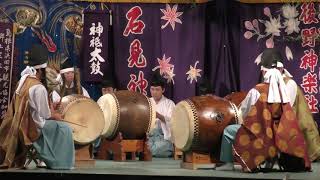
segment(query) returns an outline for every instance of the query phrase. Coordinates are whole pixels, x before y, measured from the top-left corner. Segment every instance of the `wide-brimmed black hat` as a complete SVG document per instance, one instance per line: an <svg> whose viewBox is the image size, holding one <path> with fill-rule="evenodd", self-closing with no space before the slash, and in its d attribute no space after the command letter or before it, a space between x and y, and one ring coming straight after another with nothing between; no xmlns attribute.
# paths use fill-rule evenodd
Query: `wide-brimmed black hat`
<svg viewBox="0 0 320 180"><path fill-rule="evenodd" d="M32 45L29 51L29 58L28 65L34 67L38 66L40 67L39 68L43 68L39 66L42 65L46 63L47 63L48 59L48 50L44 46L39 44L34 44L36 45Z"/></svg>

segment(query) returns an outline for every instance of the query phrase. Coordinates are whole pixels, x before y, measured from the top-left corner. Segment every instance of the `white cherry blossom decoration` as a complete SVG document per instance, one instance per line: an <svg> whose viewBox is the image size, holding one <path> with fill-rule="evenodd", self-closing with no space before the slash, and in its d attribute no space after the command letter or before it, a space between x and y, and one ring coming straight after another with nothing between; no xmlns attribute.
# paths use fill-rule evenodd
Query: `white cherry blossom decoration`
<svg viewBox="0 0 320 180"><path fill-rule="evenodd" d="M188 75L187 80L190 80L190 84L192 84L193 81L196 81L197 83L197 77L201 77L200 71L201 72L202 70L201 69L197 69L197 67L196 67L199 62L200 61L196 61L195 65L194 66L194 67L190 65L190 69L186 74Z"/></svg>
<svg viewBox="0 0 320 180"><path fill-rule="evenodd" d="M171 70L174 66L173 64L170 64L171 57L166 58L165 53L162 58L162 59L157 58L157 60L159 64L159 65L153 68L152 71L156 71L158 68L160 71L160 75L170 74Z"/></svg>
<svg viewBox="0 0 320 180"><path fill-rule="evenodd" d="M171 68L171 70L165 73L163 77L166 79L167 79L167 83L171 83L171 81L174 85L174 81L173 77L175 76L174 72L174 68L175 67Z"/></svg>
<svg viewBox="0 0 320 180"><path fill-rule="evenodd" d="M296 8L298 6L289 5L291 4L287 4L283 6L282 7L282 14L285 19L284 26L286 27L285 32L289 35L293 33L294 32L299 33L300 31L300 27L299 29L300 22L298 18L299 13Z"/></svg>
<svg viewBox="0 0 320 180"><path fill-rule="evenodd" d="M163 14L165 15L160 18L168 22L161 26L161 29L163 29L165 28L170 24L174 32L175 28L175 24L178 23L182 24L182 21L178 18L184 13L182 12L177 12L178 6L177 4L173 5L172 9L169 4L166 4L166 9L160 9Z"/></svg>

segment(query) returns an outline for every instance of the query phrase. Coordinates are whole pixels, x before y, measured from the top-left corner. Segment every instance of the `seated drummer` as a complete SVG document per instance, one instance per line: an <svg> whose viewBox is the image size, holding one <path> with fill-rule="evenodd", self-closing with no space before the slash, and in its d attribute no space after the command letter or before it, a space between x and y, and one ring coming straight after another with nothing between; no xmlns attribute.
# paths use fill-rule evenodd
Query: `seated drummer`
<svg viewBox="0 0 320 180"><path fill-rule="evenodd" d="M76 76L75 69L75 68L70 58L66 58L62 64L61 65L60 73L57 78L56 80L61 83L60 84L60 92L58 92L54 90L52 93L52 101L55 103L60 102L61 98L62 97L73 94L81 94L89 98L91 98L90 97L86 89L81 86L80 81L78 74Z"/></svg>
<svg viewBox="0 0 320 180"><path fill-rule="evenodd" d="M49 107L48 95L45 85L46 85L45 70L48 58L48 52L46 48L40 45L33 45L30 51L30 56L28 66L22 71L20 80L14 94L4 119L0 127L0 160L1 168L10 168L14 167L21 168L24 164L26 159L27 145L32 145L36 150L40 160L44 161L48 168L53 169L70 169L74 167L75 156L74 145L72 134L72 130L66 123L59 121L61 119L61 115L53 110L52 106Z"/></svg>
<svg viewBox="0 0 320 180"><path fill-rule="evenodd" d="M171 138L171 129L170 124L172 111L176 104L171 100L165 97L163 94L165 91L165 82L161 76L157 74L152 75L153 76L150 88L150 92L152 97L149 99L156 104L156 116L157 120L156 121L155 128L150 132L148 145L149 144L153 157L171 157L173 154L173 146Z"/></svg>
<svg viewBox="0 0 320 180"><path fill-rule="evenodd" d="M116 91L115 84L111 77L107 77L103 79L101 83L101 91L102 95L103 95L115 92Z"/></svg>
<svg viewBox="0 0 320 180"><path fill-rule="evenodd" d="M110 76L104 76L104 78L99 86L101 89L101 94L104 95L115 92L116 91L115 84L113 80L113 77L109 75ZM101 142L101 137L98 137L93 143L93 148L94 146L93 152L94 156L97 156L97 153L99 149Z"/></svg>
<svg viewBox="0 0 320 180"><path fill-rule="evenodd" d="M282 59L280 53L273 49L268 49L262 54L261 61L261 71L264 79L263 83L257 84L255 88L251 89L245 99L242 101L240 109L243 121L241 119L239 124L230 125L225 128L222 139L220 158L221 161L225 162L224 166L217 167L216 170L234 170L233 160L235 160L240 163L244 171L251 172L258 170L258 167L266 161L276 158L280 154L288 154L292 157L297 157L304 160L303 166L307 169L311 167L307 151L306 141L302 132L299 127L299 123L293 110L290 97L292 92L288 91L283 77L285 73L282 73L283 68L276 67Z"/></svg>

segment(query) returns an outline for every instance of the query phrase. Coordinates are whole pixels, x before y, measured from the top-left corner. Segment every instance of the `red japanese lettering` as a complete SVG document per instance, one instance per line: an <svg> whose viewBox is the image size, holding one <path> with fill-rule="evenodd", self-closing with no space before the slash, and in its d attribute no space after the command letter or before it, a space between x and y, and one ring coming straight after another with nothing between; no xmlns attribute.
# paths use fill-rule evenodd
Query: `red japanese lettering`
<svg viewBox="0 0 320 180"><path fill-rule="evenodd" d="M317 53L316 55L313 49L312 48L309 52L308 50L304 51L305 55L301 58L301 61L300 68L305 69L307 69L309 67L311 72L314 72L315 67L317 66L318 58Z"/></svg>
<svg viewBox="0 0 320 180"><path fill-rule="evenodd" d="M143 68L147 66L147 64L145 56L143 54L143 49L141 47L141 42L139 40L135 39L131 44L130 47L129 52L130 50L130 57L128 59L128 67L132 68L130 67L136 66L138 68Z"/></svg>
<svg viewBox="0 0 320 180"><path fill-rule="evenodd" d="M304 76L303 77L303 84L302 82L301 86L304 90L306 92L311 94L314 93L318 93L318 91L317 86L318 88L317 79L317 74L313 74L309 72Z"/></svg>
<svg viewBox="0 0 320 180"><path fill-rule="evenodd" d="M303 29L301 32L302 41L302 45L303 47L307 46L311 47L315 47L315 41L316 39L319 35L319 29L317 29L314 27L313 27L309 29Z"/></svg>
<svg viewBox="0 0 320 180"><path fill-rule="evenodd" d="M139 71L138 80L137 77L135 74L130 74L130 78L131 78L127 86L128 90L135 91L137 92L138 90L141 94L142 93L146 95L147 94L147 90L146 89L148 86L148 82L144 77L144 73L141 71Z"/></svg>
<svg viewBox="0 0 320 180"><path fill-rule="evenodd" d="M318 106L317 108L318 102L318 101L315 97L314 95L305 95L306 98L308 102L309 108L312 113L318 113L319 111Z"/></svg>
<svg viewBox="0 0 320 180"><path fill-rule="evenodd" d="M312 2L310 3L303 3L303 5L301 7L302 12L299 18L301 20L302 20L304 24L318 23L318 19L316 17L316 9L315 11L314 3Z"/></svg>
<svg viewBox="0 0 320 180"><path fill-rule="evenodd" d="M143 21L138 19L142 14L142 9L138 6L136 6L132 8L127 12L126 17L128 21L128 22L125 29L123 33L124 36L128 36L130 33L135 34L142 34L145 27L145 25Z"/></svg>

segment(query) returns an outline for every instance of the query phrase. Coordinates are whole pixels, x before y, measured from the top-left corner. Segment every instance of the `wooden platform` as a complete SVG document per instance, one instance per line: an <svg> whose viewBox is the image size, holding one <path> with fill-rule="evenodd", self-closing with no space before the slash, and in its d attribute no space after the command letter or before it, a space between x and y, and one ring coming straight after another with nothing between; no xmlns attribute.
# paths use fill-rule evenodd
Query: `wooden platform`
<svg viewBox="0 0 320 180"><path fill-rule="evenodd" d="M33 180L38 179L42 180L47 178L62 179L76 179L80 177L87 178L94 178L94 180L101 179L119 179L117 180L126 179L147 179L145 180L154 179L179 179L183 180L190 179L285 179L286 176L289 179L319 179L320 173L320 163L312 163L313 172L295 173L278 172L266 173L258 173L252 174L240 172L240 167L235 171L229 172L225 171L205 170L189 170L180 168L181 161L177 161L172 159L167 159L153 158L153 161L144 162L142 161L133 161L121 162L97 160L94 167L86 168L82 167L71 170L50 170L41 168L37 168L32 163L27 170L16 170L12 169L8 170L0 170L0 179L9 179L15 177L19 179L29 177Z"/></svg>

